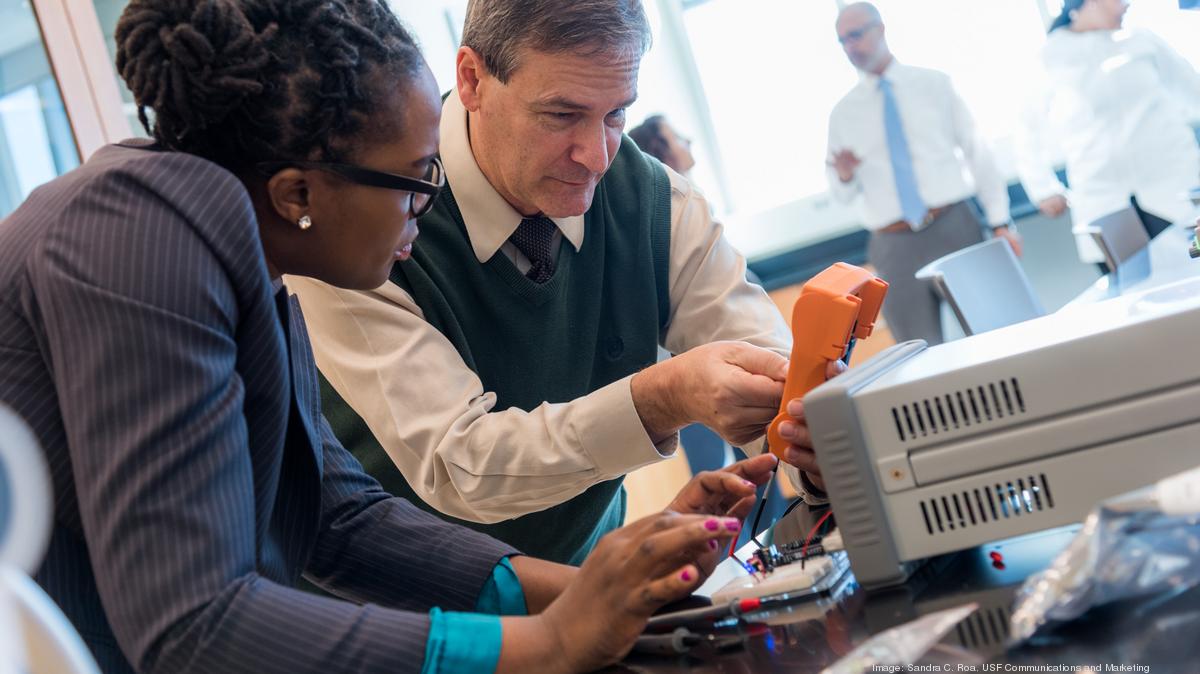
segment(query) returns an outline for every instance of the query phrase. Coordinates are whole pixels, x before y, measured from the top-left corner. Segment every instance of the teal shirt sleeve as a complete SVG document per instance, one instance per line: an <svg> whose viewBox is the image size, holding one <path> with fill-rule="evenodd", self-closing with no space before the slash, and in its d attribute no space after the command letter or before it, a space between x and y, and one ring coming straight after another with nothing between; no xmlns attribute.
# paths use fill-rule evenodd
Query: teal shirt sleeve
<svg viewBox="0 0 1200 674"><path fill-rule="evenodd" d="M495 672L501 650L502 630L499 615L527 615L527 609L523 590L509 560L505 557L494 569L492 576L485 585L477 602L476 613L444 612L435 607L430 613L430 628L422 674L435 674L455 672Z"/></svg>
<svg viewBox="0 0 1200 674"><path fill-rule="evenodd" d="M507 556L496 566L490 579L485 585L477 601L476 612L498 615L528 615L524 593L518 578Z"/></svg>

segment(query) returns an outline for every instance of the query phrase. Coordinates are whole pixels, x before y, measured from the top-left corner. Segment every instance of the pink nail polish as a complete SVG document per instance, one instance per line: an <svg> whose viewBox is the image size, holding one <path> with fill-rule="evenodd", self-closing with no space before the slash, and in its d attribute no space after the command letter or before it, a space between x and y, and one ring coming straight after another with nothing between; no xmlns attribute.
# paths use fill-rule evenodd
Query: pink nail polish
<svg viewBox="0 0 1200 674"><path fill-rule="evenodd" d="M741 527L741 523L736 520L727 520L725 524L727 530L732 531L739 531Z"/></svg>
<svg viewBox="0 0 1200 674"><path fill-rule="evenodd" d="M716 550L718 547L718 543L714 540L709 539L708 543L708 547L709 545L710 550Z"/></svg>
<svg viewBox="0 0 1200 674"><path fill-rule="evenodd" d="M753 488L757 487L754 483L748 480L742 480L744 485Z"/></svg>
<svg viewBox="0 0 1200 674"><path fill-rule="evenodd" d="M719 522L715 519L710 519L705 522L705 528L711 531L715 531L719 529Z"/></svg>
<svg viewBox="0 0 1200 674"><path fill-rule="evenodd" d="M681 579L686 582L690 582L692 579L692 575L689 570L685 569L681 574Z"/></svg>

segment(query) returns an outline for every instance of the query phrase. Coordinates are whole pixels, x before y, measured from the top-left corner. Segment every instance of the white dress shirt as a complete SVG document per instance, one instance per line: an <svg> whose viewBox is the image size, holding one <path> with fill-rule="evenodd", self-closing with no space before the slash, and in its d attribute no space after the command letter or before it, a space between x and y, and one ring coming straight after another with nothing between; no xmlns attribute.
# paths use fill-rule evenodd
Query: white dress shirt
<svg viewBox="0 0 1200 674"><path fill-rule="evenodd" d="M1068 196L1074 223L1078 228L1129 205L1129 196L1135 196L1143 209L1169 220L1185 219L1193 211L1185 193L1200 183L1200 152L1188 121L1188 111L1200 111L1200 77L1193 66L1151 32L1132 30L1075 32L1062 28L1050 34L1043 49L1044 80L1037 85L1026 111L1018 145L1018 168L1026 190L1034 204L1059 193ZM1086 262L1102 262L1102 254L1087 234L1076 237L1080 258ZM1058 158L1065 158L1070 191L1057 179L1051 168Z"/></svg>
<svg viewBox="0 0 1200 674"><path fill-rule="evenodd" d="M999 172L989 149L977 131L972 117L947 75L937 71L901 64L893 60L882 76L891 83L912 159L920 195L928 208L943 207L977 195L989 224L993 227L1008 224L1010 220L1007 184ZM828 146L830 154L849 149L861 160L853 179L844 184L831 166L827 171L832 196L848 204L860 195L863 224L872 231L904 219L893 173L886 134L880 77L870 73L860 73L860 82L836 104L830 116Z"/></svg>
<svg viewBox="0 0 1200 674"><path fill-rule="evenodd" d="M491 524L563 503L593 485L670 456L677 445L677 435L655 447L634 408L629 376L571 402L539 405L536 409L492 411L497 401L446 338L423 319L422 311L407 292L390 282L371 292L340 290L311 279L291 277L287 283L300 297L319 368L337 391L360 415L419 496L442 512L459 518ZM686 179L668 170L671 187L671 232L669 267L670 320L662 346L674 354L717 340L742 340L789 356L791 337L782 316L762 288L745 281L745 259L724 239L722 226L712 219L707 201ZM467 112L453 93L443 106L440 153L478 263L484 263L500 251L525 271L530 263L508 240L523 218L491 186L474 160L467 131ZM579 249L586 234L583 216L555 219L562 241Z"/></svg>

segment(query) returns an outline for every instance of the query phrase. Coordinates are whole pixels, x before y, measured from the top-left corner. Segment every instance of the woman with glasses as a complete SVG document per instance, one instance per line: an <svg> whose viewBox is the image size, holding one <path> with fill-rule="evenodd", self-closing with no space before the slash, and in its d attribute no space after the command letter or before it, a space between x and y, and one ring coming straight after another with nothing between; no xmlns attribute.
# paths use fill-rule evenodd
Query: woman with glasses
<svg viewBox="0 0 1200 674"><path fill-rule="evenodd" d="M528 558L484 535L441 521L382 491L334 439L320 412L316 373L298 305L281 284L283 274L311 276L344 288L368 289L383 283L394 261L410 255L416 221L444 182L436 154L440 105L436 84L409 34L379 0L133 0L117 25L118 69L134 94L153 142L127 142L103 148L77 170L39 189L0 226L0 400L28 420L48 455L57 494L54 534L38 580L63 607L106 672L483 671L575 671L603 666L627 653L651 611L694 590L752 502L753 485L730 472L702 475L674 504L680 509L736 516L660 514L608 535L580 570ZM338 598L318 597L293 588L302 574Z"/></svg>

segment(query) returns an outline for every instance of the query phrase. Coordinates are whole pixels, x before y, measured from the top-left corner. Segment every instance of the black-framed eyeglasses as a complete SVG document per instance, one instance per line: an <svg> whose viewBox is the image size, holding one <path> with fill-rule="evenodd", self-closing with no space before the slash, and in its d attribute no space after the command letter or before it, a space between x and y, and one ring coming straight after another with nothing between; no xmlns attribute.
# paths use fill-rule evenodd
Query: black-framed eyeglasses
<svg viewBox="0 0 1200 674"><path fill-rule="evenodd" d="M267 177L287 168L296 168L327 171L359 185L410 192L409 211L412 217L417 218L428 212L432 206L435 197L446 184L445 171L439 158L434 157L425 179L419 179L349 164L298 160L292 161L275 161L259 163L256 168Z"/></svg>
<svg viewBox="0 0 1200 674"><path fill-rule="evenodd" d="M862 40L869 31L880 25L879 22L872 22L856 30L849 31L844 35L838 35L838 42L844 45L856 43Z"/></svg>

